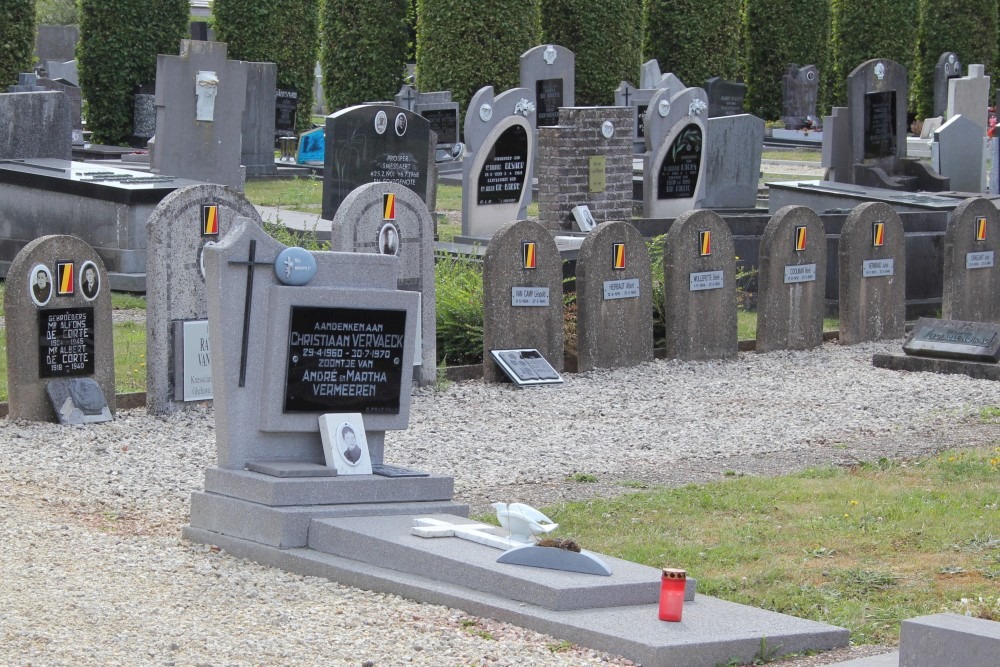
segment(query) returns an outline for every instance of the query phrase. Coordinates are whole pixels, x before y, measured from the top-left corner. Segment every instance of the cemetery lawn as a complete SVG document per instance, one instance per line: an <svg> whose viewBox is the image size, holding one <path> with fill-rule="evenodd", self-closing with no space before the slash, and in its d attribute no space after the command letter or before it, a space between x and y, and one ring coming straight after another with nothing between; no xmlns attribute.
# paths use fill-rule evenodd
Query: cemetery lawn
<svg viewBox="0 0 1000 667"><path fill-rule="evenodd" d="M245 197L255 205L277 207L308 213L319 213L322 209L322 178L303 177L290 179L248 180L245 184Z"/></svg>
<svg viewBox="0 0 1000 667"><path fill-rule="evenodd" d="M811 150L764 150L762 153L762 160L780 160L793 161L816 162L817 164L821 162L821 151Z"/></svg>
<svg viewBox="0 0 1000 667"><path fill-rule="evenodd" d="M902 462L883 459L849 468L821 467L782 477L735 477L721 482L633 494L613 499L568 503L543 510L560 525L559 536L573 539L587 549L656 567L682 567L698 580L699 593L849 628L853 644L897 644L901 620L945 610L1000 621L1000 507L996 491L1000 480L1000 442L978 448L945 452L931 458Z"/></svg>

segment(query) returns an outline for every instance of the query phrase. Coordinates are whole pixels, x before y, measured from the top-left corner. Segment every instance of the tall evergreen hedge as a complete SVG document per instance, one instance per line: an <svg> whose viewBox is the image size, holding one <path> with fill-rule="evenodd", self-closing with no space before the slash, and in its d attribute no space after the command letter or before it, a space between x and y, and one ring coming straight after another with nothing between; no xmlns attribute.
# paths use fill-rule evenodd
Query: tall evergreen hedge
<svg viewBox="0 0 1000 667"><path fill-rule="evenodd" d="M744 24L745 64L744 68L747 91L744 110L767 120L779 119L782 109L782 75L789 64L816 65L820 72L821 82L831 80L831 73L827 71L826 59L830 25L829 3L812 0L746 0ZM822 114L823 110L818 108L817 113Z"/></svg>
<svg viewBox="0 0 1000 667"><path fill-rule="evenodd" d="M368 101L389 100L398 92L404 78L408 38L407 16L409 0L323 0L321 15L321 59L324 75L324 93L329 111L333 111Z"/></svg>
<svg viewBox="0 0 1000 667"><path fill-rule="evenodd" d="M575 104L583 106L614 104L614 90L622 80L637 82L641 53L641 0L603 0L597 3L592 0L541 0L541 7L543 42L564 46L575 52Z"/></svg>
<svg viewBox="0 0 1000 667"><path fill-rule="evenodd" d="M134 91L136 85L155 82L157 54L178 55L180 40L189 36L189 0L80 0L80 44L77 52L81 89L87 101L86 118L94 143L117 144L126 142L132 131Z"/></svg>
<svg viewBox="0 0 1000 667"><path fill-rule="evenodd" d="M741 44L742 0L644 0L645 36L643 50L643 59L656 58L663 73L672 72L688 87L701 87L707 79L716 76L732 80L741 78Z"/></svg>
<svg viewBox="0 0 1000 667"><path fill-rule="evenodd" d="M463 0L418 0L417 47L417 83L421 91L451 90L453 98L464 111L473 93L490 84L498 94L519 84L519 59L522 53L541 43L540 18L538 0L494 0L490 2ZM568 48L574 49L572 44L563 44Z"/></svg>
<svg viewBox="0 0 1000 667"><path fill-rule="evenodd" d="M277 85L279 89L296 90L298 94L297 126L300 131L309 128L313 101L313 88L314 70L318 49L318 0L273 0L267 3L256 0L214 0L212 7L216 39L228 44L228 58L254 62L272 62L277 64Z"/></svg>
<svg viewBox="0 0 1000 667"><path fill-rule="evenodd" d="M832 92L829 99L831 106L844 106L846 102L846 79L853 69L867 60L881 58L893 60L907 68L911 80L916 49L917 21L917 0L831 0L831 28L830 51L832 79L825 77Z"/></svg>
<svg viewBox="0 0 1000 667"><path fill-rule="evenodd" d="M933 90L935 66L941 54L947 51L953 51L958 55L965 75L969 64L984 64L988 72L992 69L997 57L998 6L996 0L957 0L943 4L919 0L918 42L915 69L911 73L911 96L916 104L915 109L919 118L931 116L933 109Z"/></svg>
<svg viewBox="0 0 1000 667"><path fill-rule="evenodd" d="M33 50L35 30L35 11L34 0L0 0L0 92L6 92L7 86L17 83L19 73L32 71Z"/></svg>

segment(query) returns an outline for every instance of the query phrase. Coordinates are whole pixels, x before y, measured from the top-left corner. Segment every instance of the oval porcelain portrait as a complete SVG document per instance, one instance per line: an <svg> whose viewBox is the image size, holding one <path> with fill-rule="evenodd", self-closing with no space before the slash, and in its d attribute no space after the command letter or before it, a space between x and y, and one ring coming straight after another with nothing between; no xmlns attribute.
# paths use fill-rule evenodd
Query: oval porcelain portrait
<svg viewBox="0 0 1000 667"><path fill-rule="evenodd" d="M348 422L342 422L337 428L336 432L337 448L345 462L352 466L358 465L362 458L362 451L357 442L357 434L353 426Z"/></svg>

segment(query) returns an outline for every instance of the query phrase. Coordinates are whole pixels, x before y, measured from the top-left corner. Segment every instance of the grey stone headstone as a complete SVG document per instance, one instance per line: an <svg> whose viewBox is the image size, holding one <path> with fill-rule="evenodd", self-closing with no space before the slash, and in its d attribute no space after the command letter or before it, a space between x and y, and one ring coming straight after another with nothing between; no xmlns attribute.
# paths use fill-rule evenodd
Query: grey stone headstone
<svg viewBox="0 0 1000 667"><path fill-rule="evenodd" d="M180 188L164 198L153 211L146 224L146 403L149 414L169 414L197 404L175 400L177 378L173 322L208 319L203 257L205 245L219 241L233 228L237 217L248 218L259 227L261 220L255 208L241 193L224 186L204 184ZM214 226L211 216L214 205Z"/></svg>
<svg viewBox="0 0 1000 667"><path fill-rule="evenodd" d="M898 63L887 59L868 60L854 69L848 77L847 85L851 132L852 164L861 164L882 169L890 175L899 173L901 160L906 156L908 79L906 69Z"/></svg>
<svg viewBox="0 0 1000 667"><path fill-rule="evenodd" d="M74 59L63 62L56 60L52 60L46 61L46 68L47 78L54 80L62 79L66 82L75 86L79 86L78 61Z"/></svg>
<svg viewBox="0 0 1000 667"><path fill-rule="evenodd" d="M942 116L946 113L948 100L949 79L961 77L961 63L956 52L946 52L941 54L935 66L934 72L933 95L933 105L932 116Z"/></svg>
<svg viewBox="0 0 1000 667"><path fill-rule="evenodd" d="M978 126L984 136L987 130L990 83L990 77L986 76L984 65L980 64L973 64L968 66L968 75L964 77L953 78L948 80L948 100L944 118L949 119L957 115L961 115Z"/></svg>
<svg viewBox="0 0 1000 667"><path fill-rule="evenodd" d="M827 249L824 225L816 213L805 206L786 206L778 211L767 224L761 239L758 277L758 319L756 335L756 352L763 352L783 349L802 350L818 347L822 344L823 319L825 302Z"/></svg>
<svg viewBox="0 0 1000 667"><path fill-rule="evenodd" d="M827 170L823 180L838 182L851 182L852 162L851 145L849 140L850 130L850 119L849 110L845 107L833 107L831 115L825 117L823 125L822 158L822 166Z"/></svg>
<svg viewBox="0 0 1000 667"><path fill-rule="evenodd" d="M668 98L669 89L663 89L653 97L646 119L646 140L648 151L645 160L643 200L644 218L670 218L699 207L705 194L704 158L707 112L707 96L702 88L689 88Z"/></svg>
<svg viewBox="0 0 1000 667"><path fill-rule="evenodd" d="M34 53L39 61L55 60L66 61L73 59L75 55L76 46L79 40L79 28L74 25L63 26L53 25L39 25L37 28Z"/></svg>
<svg viewBox="0 0 1000 667"><path fill-rule="evenodd" d="M534 348L559 372L564 368L563 300L562 293L562 260L551 234L535 221L523 220L506 224L489 240L483 260L483 312L484 380L488 382L501 382L504 376L491 357L490 350Z"/></svg>
<svg viewBox="0 0 1000 667"><path fill-rule="evenodd" d="M906 260L903 226L897 213L887 204L880 202L868 202L855 207L844 222L839 241L839 339L842 344L853 344L874 340L902 338L904 332ZM881 228L881 237L876 236Z"/></svg>
<svg viewBox="0 0 1000 667"><path fill-rule="evenodd" d="M242 119L242 138L241 163L245 168L246 175L256 177L273 175L277 173L274 154L275 136L275 102L277 79L277 64L265 62L246 62L247 78L245 108Z"/></svg>
<svg viewBox="0 0 1000 667"><path fill-rule="evenodd" d="M706 208L754 208L756 204L760 174L760 168L764 137L765 124L763 120L750 114L708 118L704 162L705 192L701 205Z"/></svg>
<svg viewBox="0 0 1000 667"><path fill-rule="evenodd" d="M37 82L39 86L45 89L64 93L69 100L71 109L71 140L73 145L83 145L82 91L79 87L64 80L54 80L50 78L39 78Z"/></svg>
<svg viewBox="0 0 1000 667"><path fill-rule="evenodd" d="M709 109L709 118L738 115L744 113L743 105L746 92L746 83L725 80L720 77L713 77L706 80L704 88L708 97Z"/></svg>
<svg viewBox="0 0 1000 667"><path fill-rule="evenodd" d="M462 234L469 237L489 238L507 222L527 218L527 207L531 199L532 165L535 159L536 140L530 119L533 114L529 109L531 91L523 88L514 88L494 97L493 87L488 86L479 90L472 98L466 112L464 131L467 152L463 160ZM514 158L503 161L497 158Z"/></svg>
<svg viewBox="0 0 1000 667"><path fill-rule="evenodd" d="M616 221L599 224L584 240L580 248L576 267L578 371L582 372L593 369L630 366L653 360L652 289L648 249L642 236L629 222Z"/></svg>
<svg viewBox="0 0 1000 667"><path fill-rule="evenodd" d="M42 236L30 242L15 257L7 273L4 306L7 334L9 418L36 421L56 421L57 417L46 391L48 381L88 377L97 382L112 414L115 410L114 357L110 291L107 273L99 256L90 246L74 236ZM41 288L36 278L40 272L45 274L47 287Z"/></svg>
<svg viewBox="0 0 1000 667"><path fill-rule="evenodd" d="M982 198L964 200L951 214L944 240L944 268L942 314L943 319L1000 323L1000 224L1000 213L990 200Z"/></svg>
<svg viewBox="0 0 1000 667"><path fill-rule="evenodd" d="M530 95L529 100L535 104L536 110L532 118L533 128L556 125L559 121L558 108L575 106L575 53L566 47L548 44L536 46L523 53L520 58L520 87L528 89Z"/></svg>
<svg viewBox="0 0 1000 667"><path fill-rule="evenodd" d="M646 89L636 88L626 81L622 81L615 91L615 105L629 108L632 112L634 133L633 138L634 145L633 149L635 153L643 153L645 149L645 122L650 101L659 89Z"/></svg>
<svg viewBox="0 0 1000 667"><path fill-rule="evenodd" d="M87 377L62 380L51 380L47 383L46 391L60 424L75 425L111 421L113 417L107 402L100 387L94 379Z"/></svg>
<svg viewBox="0 0 1000 667"><path fill-rule="evenodd" d="M816 118L819 80L819 71L815 65L808 65L801 67L794 63L789 65L782 77L782 119L786 129L797 130L808 126L807 118Z"/></svg>
<svg viewBox="0 0 1000 667"><path fill-rule="evenodd" d="M642 64L640 68L640 88L647 89L655 89L659 86L662 75L657 59L651 59Z"/></svg>
<svg viewBox="0 0 1000 667"><path fill-rule="evenodd" d="M432 385L436 380L436 303L434 253L434 224L432 216L425 203L410 189L394 183L371 183L360 186L346 197L334 217L331 232L331 244L334 251L370 253L395 255L400 261L397 289L418 292L421 296L420 306L421 318L419 333L420 348L414 354L416 362L421 364L414 375L421 386Z"/></svg>
<svg viewBox="0 0 1000 667"><path fill-rule="evenodd" d="M676 219L667 234L664 253L664 300L667 358L686 360L703 360L733 358L737 356L737 324L735 270L735 251L732 236L727 224L718 214L706 209L686 212ZM706 247L705 233L709 234Z"/></svg>
<svg viewBox="0 0 1000 667"><path fill-rule="evenodd" d="M223 43L182 40L179 56L159 55L157 62L156 87L156 149L151 156L151 169L154 173L167 174L199 181L225 185L242 191L244 175L240 164L243 114L245 109L247 89L247 63L227 59L227 45ZM197 82L200 75L205 79L217 78L216 93L212 93L212 86ZM199 105L203 108L205 120L196 120Z"/></svg>
<svg viewBox="0 0 1000 667"><path fill-rule="evenodd" d="M985 191L986 181L985 163L986 139L984 131L975 123L961 115L955 115L933 132L932 155L932 166L938 173L949 178L952 189L959 192L977 193Z"/></svg>
<svg viewBox="0 0 1000 667"><path fill-rule="evenodd" d="M72 107L66 93L54 92L11 93L0 93L0 160L41 158L70 159L72 151Z"/></svg>

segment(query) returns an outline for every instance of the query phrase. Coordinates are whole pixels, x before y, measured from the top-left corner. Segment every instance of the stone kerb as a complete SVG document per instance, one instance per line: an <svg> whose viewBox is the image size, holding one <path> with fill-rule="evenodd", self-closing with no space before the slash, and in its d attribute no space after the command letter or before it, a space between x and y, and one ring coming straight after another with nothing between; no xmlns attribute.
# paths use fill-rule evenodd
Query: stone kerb
<svg viewBox="0 0 1000 667"><path fill-rule="evenodd" d="M674 218L699 206L705 195L704 155L708 101L705 91L700 88L688 88L671 96L668 89L660 90L651 101L645 118L646 138L648 150L645 159L643 201L644 218Z"/></svg>
<svg viewBox="0 0 1000 667"><path fill-rule="evenodd" d="M579 251L576 273L578 370L582 372L594 369L630 366L653 360L652 289L648 249L642 236L634 226L626 222L617 221L600 224L586 236Z"/></svg>
<svg viewBox="0 0 1000 667"><path fill-rule="evenodd" d="M499 230L487 246L483 261L484 309L483 336L484 358L484 381L498 383L504 376L490 355L490 350L532 348L538 350L556 370L562 371L564 363L562 276L562 260L551 234L536 222L526 220L509 223Z"/></svg>
<svg viewBox="0 0 1000 667"><path fill-rule="evenodd" d="M7 273L4 305L7 339L9 418L53 422L57 419L46 392L47 381L72 378L92 378L100 387L111 413L116 409L111 301L108 276L102 260L93 248L75 237L63 235L49 235L31 241L15 257ZM40 272L45 274L47 287L40 285L36 278ZM97 282L86 282L93 276Z"/></svg>
<svg viewBox="0 0 1000 667"><path fill-rule="evenodd" d="M734 243L729 228L718 214L707 210L688 211L676 219L667 234L664 252L664 282L666 345L666 357L686 360L705 360L737 357L737 326Z"/></svg>
<svg viewBox="0 0 1000 667"><path fill-rule="evenodd" d="M174 323L195 320L207 320L203 252L206 245L221 239L231 230L237 217L249 218L258 226L262 224L260 216L252 204L240 192L212 183L181 188L171 193L158 204L146 223L147 244L146 249L146 405L150 414L169 414L199 403L174 399L176 394Z"/></svg>
<svg viewBox="0 0 1000 667"><path fill-rule="evenodd" d="M943 319L1000 323L1000 264L996 255L1000 245L1000 214L992 203L983 197L964 200L951 214L945 236L944 247L944 271L942 313Z"/></svg>
<svg viewBox="0 0 1000 667"><path fill-rule="evenodd" d="M758 319L756 335L756 352L766 352L783 349L803 350L821 346L825 299L827 247L824 226L817 213L805 206L785 206L769 220L761 238L758 279Z"/></svg>
<svg viewBox="0 0 1000 667"><path fill-rule="evenodd" d="M872 340L895 339L903 336L905 321L905 297L906 257L903 226L898 215L889 205L881 202L868 202L854 208L843 225L839 243L839 339L842 344L854 344Z"/></svg>
<svg viewBox="0 0 1000 667"><path fill-rule="evenodd" d="M414 353L420 367L416 375L420 385L430 385L436 381L436 300L434 258L434 224L430 211L418 195L404 186L393 183L373 183L360 186L344 199L334 217L331 232L332 251L374 253L399 257L400 263L398 289L421 293L420 351Z"/></svg>

